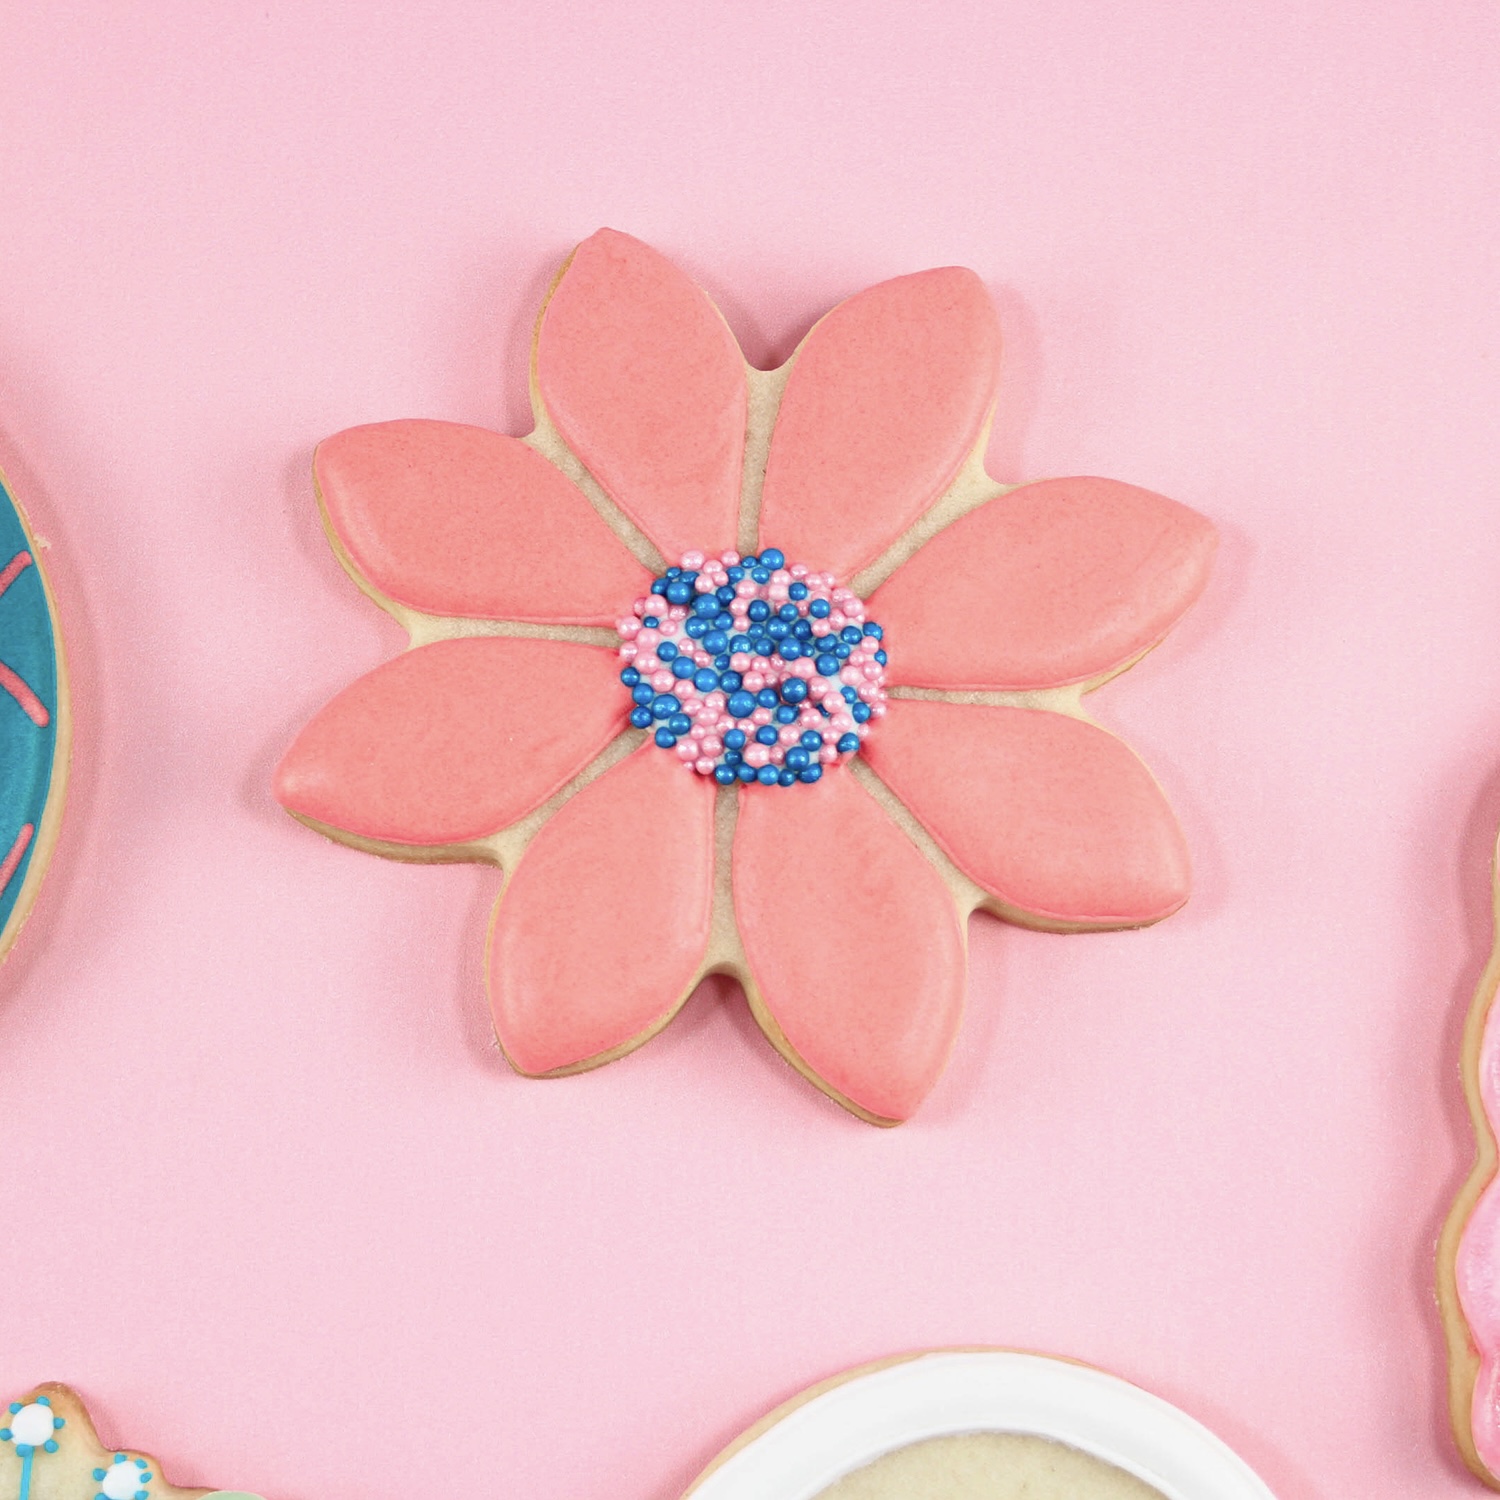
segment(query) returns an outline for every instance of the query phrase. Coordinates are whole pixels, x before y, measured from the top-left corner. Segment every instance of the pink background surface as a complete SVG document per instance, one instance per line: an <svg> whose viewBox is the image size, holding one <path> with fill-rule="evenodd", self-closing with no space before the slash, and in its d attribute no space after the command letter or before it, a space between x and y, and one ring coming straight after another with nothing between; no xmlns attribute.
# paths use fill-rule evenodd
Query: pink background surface
<svg viewBox="0 0 1500 1500"><path fill-rule="evenodd" d="M713 1452L771 1404L843 1366L914 1346L987 1342L1069 1353L1141 1382L1215 1427L1289 1500L1475 1494L1446 1438L1440 1340L1430 1289L1435 1231L1472 1150L1455 1069L1462 1014L1488 942L1487 857L1500 812L1500 569L1496 11L1487 3L1065 4L485 4L10 7L0 97L0 459L52 549L79 697L75 795L39 913L0 978L1 1387L60 1377L81 1387L111 1437L161 1451L180 1481L242 1485L278 1500L495 1495L672 1500ZM561 1084L516 1079L491 1047L479 970L494 871L392 865L319 841L271 804L269 770L307 714L401 639L341 574L318 529L307 470L315 441L350 423L420 414L525 430L524 360L537 299L572 242L606 222L651 240L703 281L757 362L777 363L830 302L884 276L950 261L975 267L999 302L1009 350L991 464L1002 480L1094 471L1159 489L1212 515L1225 541L1210 593L1166 646L1094 703L1150 760L1181 814L1198 864L1195 900L1151 932L1061 939L974 921L970 1013L950 1070L922 1116L893 1134L851 1121L795 1077L761 1040L735 992L712 985L662 1037L625 1063Z"/></svg>

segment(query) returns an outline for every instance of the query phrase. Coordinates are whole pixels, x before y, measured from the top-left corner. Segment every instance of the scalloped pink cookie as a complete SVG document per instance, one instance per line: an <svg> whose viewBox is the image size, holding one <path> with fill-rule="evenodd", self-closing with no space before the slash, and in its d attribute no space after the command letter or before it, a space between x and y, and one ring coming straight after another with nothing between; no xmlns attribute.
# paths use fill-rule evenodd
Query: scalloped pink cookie
<svg viewBox="0 0 1500 1500"><path fill-rule="evenodd" d="M1492 880L1495 921L1494 946L1468 1014L1461 1059L1462 1077L1476 1136L1476 1160L1448 1215L1440 1238L1437 1261L1437 1290L1448 1350L1451 1423L1458 1445L1470 1469L1488 1485L1500 1490L1500 1190L1496 1183L1497 1131L1500 1127L1500 1011L1493 1002L1500 987L1500 858L1497 854Z"/></svg>
<svg viewBox="0 0 1500 1500"><path fill-rule="evenodd" d="M103 1446L80 1398L65 1385L51 1383L36 1387L11 1401L0 1415L0 1494L20 1500L136 1500L257 1500L246 1493L175 1486L167 1482L157 1461L137 1451Z"/></svg>
<svg viewBox="0 0 1500 1500"><path fill-rule="evenodd" d="M1014 922L1067 931L1146 925L1171 913L1188 896L1187 850L1160 789L1128 748L1087 719L1081 697L1154 646L1204 587L1216 541L1209 522L1172 500L1107 479L1056 479L1007 490L986 476L981 458L995 395L1000 335L991 300L972 272L950 268L899 277L851 297L817 323L781 370L751 370L709 298L664 258L631 237L604 229L579 247L560 273L538 320L532 371L536 430L522 440L445 422L403 421L350 429L319 446L313 469L330 541L356 582L409 630L412 648L347 688L303 729L276 772L275 795L294 815L335 839L400 858L493 860L507 872L486 959L496 1037L524 1074L562 1075L620 1057L663 1027L706 974L734 974L767 1036L792 1064L848 1110L882 1124L907 1119L939 1078L959 1027L965 982L965 918L981 906Z"/></svg>

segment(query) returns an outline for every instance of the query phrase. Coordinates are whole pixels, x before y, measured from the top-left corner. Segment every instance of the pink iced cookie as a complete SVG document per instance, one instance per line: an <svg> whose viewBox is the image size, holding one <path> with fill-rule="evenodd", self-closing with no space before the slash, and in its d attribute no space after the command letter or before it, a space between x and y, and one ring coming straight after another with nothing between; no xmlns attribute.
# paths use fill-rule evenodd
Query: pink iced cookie
<svg viewBox="0 0 1500 1500"><path fill-rule="evenodd" d="M1439 1242L1437 1284L1448 1349L1451 1421L1457 1442L1470 1469L1490 1486L1500 1489L1500 1195L1496 1184L1497 1132L1500 1128L1500 1011L1493 1002L1500 987L1500 865L1497 861L1494 889L1496 921L1494 949L1471 1004L1462 1051L1462 1076L1476 1135L1476 1161L1448 1216Z"/></svg>
<svg viewBox="0 0 1500 1500"><path fill-rule="evenodd" d="M1125 746L1085 717L1080 697L1153 647L1204 587L1216 539L1203 517L1153 493L1099 478L1053 480L1008 490L985 475L981 455L995 396L1000 330L981 281L956 268L899 277L850 298L817 323L782 370L750 369L712 302L669 262L633 238L605 229L580 246L557 279L538 323L533 364L534 431L523 440L438 421L393 422L341 432L318 448L314 473L331 541L356 582L409 629L413 648L346 689L303 730L276 773L276 795L293 814L336 839L406 859L490 859L507 872L488 947L489 987L498 1042L522 1073L562 1075L621 1057L666 1024L706 974L734 974L767 1036L796 1068L854 1113L882 1124L907 1119L940 1076L961 1018L966 916L979 907L1036 927L1071 930L1140 926L1170 914L1188 895L1188 859L1177 825L1151 775Z"/></svg>

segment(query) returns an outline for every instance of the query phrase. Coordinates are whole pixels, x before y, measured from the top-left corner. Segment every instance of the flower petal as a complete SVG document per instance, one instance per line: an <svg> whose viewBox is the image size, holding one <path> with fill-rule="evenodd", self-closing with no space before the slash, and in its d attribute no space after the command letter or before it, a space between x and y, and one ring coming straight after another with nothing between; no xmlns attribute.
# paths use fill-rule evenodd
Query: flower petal
<svg viewBox="0 0 1500 1500"><path fill-rule="evenodd" d="M1101 478L1066 478L1028 484L986 503L937 534L870 596L869 610L891 637L890 685L982 690L1022 690L1086 681L1116 670L1159 641L1203 590L1216 546L1215 528L1200 514L1153 492Z"/></svg>
<svg viewBox="0 0 1500 1500"><path fill-rule="evenodd" d="M960 1021L965 977L964 937L953 898L936 870L848 770L835 770L808 792L751 788L741 794L733 857L733 904L757 996L756 1015L775 1044L832 1096L878 1122L906 1119L928 1093L944 1066Z"/></svg>
<svg viewBox="0 0 1500 1500"><path fill-rule="evenodd" d="M815 325L795 355L772 436L761 504L761 545L774 545L794 559L848 578L880 555L949 487L981 435L995 397L1000 341L998 321L982 282L968 270L947 267L889 280L847 299Z"/></svg>
<svg viewBox="0 0 1500 1500"><path fill-rule="evenodd" d="M321 443L315 454L314 472L327 520L357 572L388 598L428 613L546 623L598 625L611 624L649 585L650 576L629 554L584 496L556 467L519 440L477 427L429 420L403 420L351 428Z"/></svg>
<svg viewBox="0 0 1500 1500"><path fill-rule="evenodd" d="M1164 918L1187 900L1190 878L1188 854L1175 817L1146 767L1124 743L1092 723L1050 711L895 699L862 750L870 764L963 872L983 888L1009 917L1061 928L1111 928L1141 925Z"/></svg>
<svg viewBox="0 0 1500 1500"><path fill-rule="evenodd" d="M484 637L440 641L408 651L358 679L330 702L304 728L275 772L275 796L293 814L364 839L435 847L485 836L511 824L538 806L593 759L624 725L625 698L617 680L615 656L606 649L545 640Z"/></svg>
<svg viewBox="0 0 1500 1500"><path fill-rule="evenodd" d="M498 1040L518 1072L540 1075L608 1060L649 1037L676 1013L696 980L708 944L713 893L715 787L712 779L684 771L680 763L649 742L570 799L529 845L496 908L488 955L490 997Z"/></svg>
<svg viewBox="0 0 1500 1500"><path fill-rule="evenodd" d="M563 439L616 503L672 561L691 548L716 551L735 545L748 405L746 371L735 339L706 295L664 257L634 238L606 228L579 245L543 309L536 341L535 378L542 400Z"/></svg>

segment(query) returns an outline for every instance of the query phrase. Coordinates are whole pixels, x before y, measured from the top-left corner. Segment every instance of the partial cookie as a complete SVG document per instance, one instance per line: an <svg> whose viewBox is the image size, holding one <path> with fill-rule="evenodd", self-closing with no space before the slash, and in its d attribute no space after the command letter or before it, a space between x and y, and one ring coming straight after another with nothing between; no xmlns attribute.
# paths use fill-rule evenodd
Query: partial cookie
<svg viewBox="0 0 1500 1500"><path fill-rule="evenodd" d="M40 1386L10 1403L0 1421L0 1495L20 1500L151 1500L256 1500L243 1492L179 1488L166 1481L156 1460L134 1450L103 1447L80 1399L70 1388L56 1383Z"/></svg>
<svg viewBox="0 0 1500 1500"><path fill-rule="evenodd" d="M1497 1124L1500 1120L1500 1013L1493 1004L1500 985L1500 858L1491 869L1495 927L1494 946L1468 1013L1461 1059L1462 1078L1476 1135L1476 1160L1451 1209L1440 1237L1437 1265L1437 1287L1448 1352L1451 1422L1457 1443L1470 1469L1488 1485L1500 1490L1500 1191L1496 1187Z"/></svg>
<svg viewBox="0 0 1500 1500"><path fill-rule="evenodd" d="M893 1451L838 1481L821 1493L820 1500L1165 1500L1160 1491L1117 1467L1055 1440L1022 1433L965 1433L926 1440Z"/></svg>
<svg viewBox="0 0 1500 1500"><path fill-rule="evenodd" d="M689 1489L687 1500L1063 1500L1272 1500L1268 1489L1226 1445L1185 1413L1121 1379L1075 1362L1017 1351L961 1350L907 1356L858 1369L819 1384L771 1413L721 1454Z"/></svg>
<svg viewBox="0 0 1500 1500"><path fill-rule="evenodd" d="M1006 490L983 470L1001 341L995 312L978 277L953 267L898 278L856 295L826 314L779 371L750 369L710 299L660 254L608 229L581 244L559 275L538 319L531 372L536 429L524 440L446 422L398 421L347 430L319 446L313 471L331 544L356 583L409 630L412 648L348 687L305 727L276 771L275 795L293 815L336 840L399 859L494 861L507 874L490 933L487 972L496 1035L512 1065L529 1076L565 1075L621 1057L666 1025L705 975L733 974L767 1037L797 1070L856 1115L886 1125L909 1118L941 1074L958 1028L965 990L966 917L979 907L1028 926L1072 932L1148 925L1172 913L1189 895L1189 859L1177 822L1149 771L1121 741L1088 719L1081 699L1151 649L1200 594L1216 539L1204 517L1157 494L1101 478L1054 479Z"/></svg>
<svg viewBox="0 0 1500 1500"><path fill-rule="evenodd" d="M68 769L71 733L66 672L59 624L39 551L21 510L0 477L0 689L0 824L0 959L9 950L32 907L60 828Z"/></svg>

